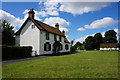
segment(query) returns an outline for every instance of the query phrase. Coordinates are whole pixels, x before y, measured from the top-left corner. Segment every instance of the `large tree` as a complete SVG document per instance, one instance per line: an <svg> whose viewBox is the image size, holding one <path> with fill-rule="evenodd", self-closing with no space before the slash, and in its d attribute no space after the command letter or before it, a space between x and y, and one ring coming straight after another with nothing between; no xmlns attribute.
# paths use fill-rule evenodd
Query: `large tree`
<svg viewBox="0 0 120 80"><path fill-rule="evenodd" d="M85 40L85 49L89 50L93 50L95 47L95 40L93 36L88 36Z"/></svg>
<svg viewBox="0 0 120 80"><path fill-rule="evenodd" d="M105 37L103 39L104 43L117 43L117 39L116 34L117 34L114 30L110 30L105 32Z"/></svg>
<svg viewBox="0 0 120 80"><path fill-rule="evenodd" d="M14 27L9 24L6 20L3 20L2 23L2 45L14 45L15 41L14 34L14 30L13 29Z"/></svg>
<svg viewBox="0 0 120 80"><path fill-rule="evenodd" d="M95 40L94 44L95 42L94 46L95 44L95 49L99 50L100 45L103 41L103 39L101 33L97 33L94 35L94 40Z"/></svg>
<svg viewBox="0 0 120 80"><path fill-rule="evenodd" d="M73 46L76 48L77 48L82 45L80 42L75 42L77 43Z"/></svg>

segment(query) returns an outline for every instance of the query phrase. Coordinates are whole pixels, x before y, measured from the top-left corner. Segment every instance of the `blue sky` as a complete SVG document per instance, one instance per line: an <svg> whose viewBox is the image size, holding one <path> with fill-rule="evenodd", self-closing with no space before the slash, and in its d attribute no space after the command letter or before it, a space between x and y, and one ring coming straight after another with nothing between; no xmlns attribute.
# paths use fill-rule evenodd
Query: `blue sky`
<svg viewBox="0 0 120 80"><path fill-rule="evenodd" d="M104 3L89 3L83 3L79 2L75 3L60 3L54 4L54 2L51 3L53 4L47 3L46 4L51 4L47 6L43 3L43 2L39 4L39 2L3 2L2 5L2 11L5 11L0 13L5 15L0 17L7 19L11 22L11 24L15 25L16 29L16 31L20 28L21 24L20 26L19 22L22 24L22 23L25 19L25 16L27 16L27 11L32 8L37 12L36 18L43 22L44 22L50 25L54 26L55 22L57 21L62 23L60 23L61 31L64 30L65 30L69 40L71 40L75 39L76 41L80 41L80 42L84 41L84 38L89 35L92 35L96 33L103 33L106 31L113 29L117 29L118 27L117 20L118 22L118 4L117 2L113 2L109 3L108 2ZM13 19L17 21L10 21L9 16L11 16L11 14ZM8 17L6 13L9 13L9 15ZM89 27L85 27L86 24ZM78 28L82 28L82 30L80 29ZM52 4L52 8L51 6ZM48 11L49 9L49 13ZM23 13L24 11L24 15ZM18 23L19 25L17 25ZM45 13L42 13L43 12Z"/></svg>

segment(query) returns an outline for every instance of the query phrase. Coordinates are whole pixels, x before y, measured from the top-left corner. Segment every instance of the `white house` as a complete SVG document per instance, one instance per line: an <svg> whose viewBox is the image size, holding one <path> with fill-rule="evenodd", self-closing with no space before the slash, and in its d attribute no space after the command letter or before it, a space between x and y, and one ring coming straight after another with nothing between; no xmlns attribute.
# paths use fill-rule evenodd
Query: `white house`
<svg viewBox="0 0 120 80"><path fill-rule="evenodd" d="M51 54L61 52L69 52L70 50L70 42L66 39L65 32L66 31L62 31L62 33L59 29L59 24L57 23L56 22L55 27L50 26L46 24L35 19L34 18L34 14L35 14L33 10L32 8L28 13L29 14L28 17L21 27L16 33L15 42L16 46L32 46L33 50L36 53L31 55L36 55Z"/></svg>
<svg viewBox="0 0 120 80"><path fill-rule="evenodd" d="M104 43L100 45L100 50L119 50L118 46L117 45L119 44L115 43Z"/></svg>

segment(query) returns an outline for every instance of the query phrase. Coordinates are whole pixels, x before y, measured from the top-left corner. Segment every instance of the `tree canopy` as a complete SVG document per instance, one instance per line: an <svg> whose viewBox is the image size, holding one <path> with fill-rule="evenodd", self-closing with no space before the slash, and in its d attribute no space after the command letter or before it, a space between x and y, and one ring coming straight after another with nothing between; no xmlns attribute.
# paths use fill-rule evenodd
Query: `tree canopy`
<svg viewBox="0 0 120 80"><path fill-rule="evenodd" d="M102 38L103 40L101 33L96 33L94 36L94 41L95 39L94 45L96 46L95 49L99 50L99 47L102 42L103 42Z"/></svg>
<svg viewBox="0 0 120 80"><path fill-rule="evenodd" d="M105 37L103 39L104 43L117 43L118 42L117 39L116 34L117 34L114 30L110 30L106 32L105 33Z"/></svg>
<svg viewBox="0 0 120 80"><path fill-rule="evenodd" d="M95 47L95 42L94 44L95 40L93 36L88 36L85 40L85 48L88 50L93 50Z"/></svg>
<svg viewBox="0 0 120 80"><path fill-rule="evenodd" d="M9 24L6 20L3 20L2 23L2 45L14 45L15 43L14 32L13 28L15 28Z"/></svg>
<svg viewBox="0 0 120 80"><path fill-rule="evenodd" d="M75 47L77 47L79 49L84 49L84 48L88 50L92 50L95 49L99 50L100 46L100 44L105 43L117 43L118 42L117 39L117 35L116 37L117 33L113 30L110 30L105 32L105 37L102 37L101 33L97 33L93 36L89 36L85 39L85 43L84 41L83 44L80 46L76 46L80 43L77 42L75 45ZM118 44L118 46L119 46L119 45Z"/></svg>

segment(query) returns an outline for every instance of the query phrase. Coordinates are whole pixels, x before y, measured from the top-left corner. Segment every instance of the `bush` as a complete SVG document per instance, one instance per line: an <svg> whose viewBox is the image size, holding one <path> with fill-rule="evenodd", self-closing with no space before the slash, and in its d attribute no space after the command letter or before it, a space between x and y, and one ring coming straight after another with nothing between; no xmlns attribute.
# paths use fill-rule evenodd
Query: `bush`
<svg viewBox="0 0 120 80"><path fill-rule="evenodd" d="M72 52L76 51L76 48L73 46L71 46L70 51Z"/></svg>
<svg viewBox="0 0 120 80"><path fill-rule="evenodd" d="M86 46L82 45L78 47L78 50L84 50L86 48L84 47Z"/></svg>
<svg viewBox="0 0 120 80"><path fill-rule="evenodd" d="M22 47L16 46L2 46L2 60L6 60L13 59L23 58L30 57L31 56L32 48L31 46Z"/></svg>

